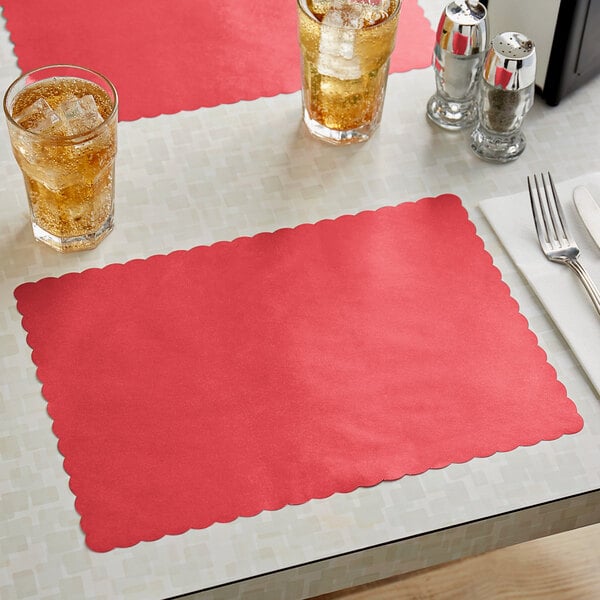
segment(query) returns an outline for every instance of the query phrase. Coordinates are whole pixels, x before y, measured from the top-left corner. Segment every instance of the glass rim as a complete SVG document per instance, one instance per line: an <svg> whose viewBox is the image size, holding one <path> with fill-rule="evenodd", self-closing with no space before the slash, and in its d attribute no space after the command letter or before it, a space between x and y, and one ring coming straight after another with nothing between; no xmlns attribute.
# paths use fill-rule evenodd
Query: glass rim
<svg viewBox="0 0 600 600"><path fill-rule="evenodd" d="M36 138L50 140L58 142L71 142L75 140L85 140L103 128L108 126L108 123L114 119L118 111L118 94L114 85L108 78L98 71L83 66L65 63L59 63L39 67L23 73L8 86L3 98L3 108L5 116L8 122L23 132ZM21 126L13 117L7 106L9 96L17 84L26 78L32 75L48 69L72 69L92 74L105 82L110 89L114 97L112 109L110 113L104 121L84 133L65 136L49 135L42 132L37 132L28 130Z"/></svg>
<svg viewBox="0 0 600 600"><path fill-rule="evenodd" d="M303 13L316 23L322 26L344 31L353 30L353 29L345 27L339 27L335 25L324 24L312 13L308 7L307 0L296 0L297 5ZM378 23L361 28L355 31L370 30L382 26L399 13L403 0L398 0L395 9L384 19Z"/></svg>

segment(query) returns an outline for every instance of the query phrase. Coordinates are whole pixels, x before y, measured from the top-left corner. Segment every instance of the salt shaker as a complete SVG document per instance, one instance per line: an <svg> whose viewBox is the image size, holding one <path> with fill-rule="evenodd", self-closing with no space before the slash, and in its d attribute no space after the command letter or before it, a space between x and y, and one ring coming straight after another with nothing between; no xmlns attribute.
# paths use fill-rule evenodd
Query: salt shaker
<svg viewBox="0 0 600 600"><path fill-rule="evenodd" d="M521 129L525 116L533 104L535 91L536 53L533 42L524 35L516 32L504 32L495 37L488 52L485 60L478 98L479 110L478 122L471 135L471 148L480 158L497 162L506 162L517 159L525 149L526 139Z"/></svg>
<svg viewBox="0 0 600 600"><path fill-rule="evenodd" d="M435 123L444 129L457 130L471 125L476 120L476 95L487 43L487 14L485 6L476 0L453 0L446 7L441 16L437 30L433 58L433 66L436 84L436 92L430 99L427 105L427 115Z"/></svg>

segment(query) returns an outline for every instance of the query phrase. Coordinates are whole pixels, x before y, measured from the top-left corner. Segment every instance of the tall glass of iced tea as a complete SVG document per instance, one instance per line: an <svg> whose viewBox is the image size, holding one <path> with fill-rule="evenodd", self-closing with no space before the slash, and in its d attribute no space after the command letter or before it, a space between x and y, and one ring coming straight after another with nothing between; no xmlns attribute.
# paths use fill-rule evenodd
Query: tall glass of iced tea
<svg viewBox="0 0 600 600"><path fill-rule="evenodd" d="M13 153L22 172L28 197L34 237L59 251L64 252L94 248L113 229L114 168L117 145L118 100L116 91L111 82L99 73L80 67L68 65L54 65L37 69L23 75L8 88L4 98L4 108Z"/></svg>
<svg viewBox="0 0 600 600"><path fill-rule="evenodd" d="M389 69L390 57L394 47L401 0L297 0L298 9L299 37L302 59L302 85L304 121L310 133L319 138L337 144L360 142L367 140L380 123Z"/></svg>

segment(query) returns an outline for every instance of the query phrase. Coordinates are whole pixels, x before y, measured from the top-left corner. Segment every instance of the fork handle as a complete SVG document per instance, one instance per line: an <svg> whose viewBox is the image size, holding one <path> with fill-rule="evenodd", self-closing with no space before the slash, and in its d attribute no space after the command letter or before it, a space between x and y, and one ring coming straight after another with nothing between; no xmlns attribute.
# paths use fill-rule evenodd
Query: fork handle
<svg viewBox="0 0 600 600"><path fill-rule="evenodd" d="M568 265L573 269L581 281L590 297L595 308L600 316L600 292L593 281L579 261L575 258L566 261Z"/></svg>

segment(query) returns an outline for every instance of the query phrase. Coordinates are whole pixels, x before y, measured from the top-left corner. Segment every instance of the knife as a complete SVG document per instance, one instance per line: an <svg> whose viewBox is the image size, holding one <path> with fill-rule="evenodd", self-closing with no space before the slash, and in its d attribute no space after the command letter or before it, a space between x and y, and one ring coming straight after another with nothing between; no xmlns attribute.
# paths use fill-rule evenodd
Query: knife
<svg viewBox="0 0 600 600"><path fill-rule="evenodd" d="M596 202L586 187L578 186L574 191L574 202L578 212L590 235L593 239L600 249L600 207Z"/></svg>

